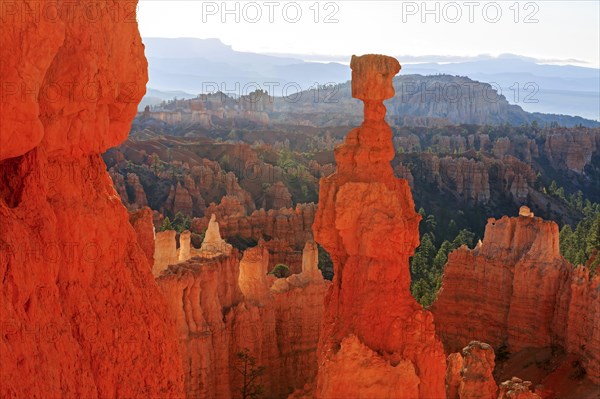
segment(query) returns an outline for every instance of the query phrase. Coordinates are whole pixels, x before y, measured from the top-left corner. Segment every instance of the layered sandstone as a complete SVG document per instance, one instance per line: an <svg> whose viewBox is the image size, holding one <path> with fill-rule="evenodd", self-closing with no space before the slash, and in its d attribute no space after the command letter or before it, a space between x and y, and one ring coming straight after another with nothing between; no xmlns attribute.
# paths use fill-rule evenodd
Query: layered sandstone
<svg viewBox="0 0 600 399"><path fill-rule="evenodd" d="M152 272L154 276L157 276L170 265L178 263L178 255L176 245L176 231L172 230L167 230L155 233L155 242L154 263L152 267Z"/></svg>
<svg viewBox="0 0 600 399"><path fill-rule="evenodd" d="M532 381L524 381L516 377L504 382L498 386L494 379L493 373L495 365L495 356L493 348L488 344L472 340L460 353L453 353L447 358L446 387L446 399L542 399L537 393L533 393L530 389ZM547 392L549 398L554 398L551 392Z"/></svg>
<svg viewBox="0 0 600 399"><path fill-rule="evenodd" d="M600 134L597 130L590 134L586 130L578 131L570 131L566 129L561 129L554 134L547 136L544 145L543 150L553 167L574 172L578 174L582 174L586 166L591 163L592 155L600 150Z"/></svg>
<svg viewBox="0 0 600 399"><path fill-rule="evenodd" d="M184 230L180 235L179 240L180 246L177 252L178 254L178 261L181 262L190 259L191 255L191 232L188 230Z"/></svg>
<svg viewBox="0 0 600 399"><path fill-rule="evenodd" d="M146 62L135 18L135 2L83 1L70 4L68 8L52 2L24 1L13 4L17 12L4 14L0 30L0 73L3 89L0 110L0 182L0 294L0 323L2 327L0 374L0 397L21 398L83 397L88 398L141 397L179 398L183 396L182 371L173 326L150 270L147 254L138 243L136 233L105 169L100 153L124 140L147 82ZM48 5L61 10L52 19L39 11ZM89 15L89 9L95 9L93 21Z"/></svg>
<svg viewBox="0 0 600 399"><path fill-rule="evenodd" d="M553 222L536 217L527 207L522 207L517 218L489 219L483 240L472 250L463 246L450 254L444 272L442 287L432 308L436 321L436 328L449 352L455 351L475 338L484 341L495 347L506 345L508 352L516 352L530 347L539 348L558 345L580 358L592 381L600 381L599 365L600 331L597 327L600 323L600 280L598 276L592 278L585 267L574 268L560 255L558 226Z"/></svg>
<svg viewBox="0 0 600 399"><path fill-rule="evenodd" d="M274 184L268 189L266 194L268 199L267 207L272 209L291 208L292 206L292 197L284 183L279 181Z"/></svg>
<svg viewBox="0 0 600 399"><path fill-rule="evenodd" d="M399 154L398 158L402 163L396 166L396 173L400 176L409 180L414 187L416 177L420 182L433 184L441 191L450 192L463 202L475 202L485 204L489 204L493 193L502 193L509 194L512 198L514 203L520 205L528 199L528 195L534 192L533 186L536 180L536 174L530 165L524 163L512 155L506 155L501 159L493 159L480 154L471 153L464 156L447 156L441 157L423 152L415 163L410 154ZM412 165L412 170L406 167L405 162Z"/></svg>
<svg viewBox="0 0 600 399"><path fill-rule="evenodd" d="M216 221L216 217L213 213L209 222L199 253L204 258L217 257L223 255L227 256L231 252L232 248L231 244L228 244L225 240L221 238L218 221Z"/></svg>
<svg viewBox="0 0 600 399"><path fill-rule="evenodd" d="M104 156L111 167L109 172L124 203L131 210L150 204L157 211L172 216L180 212L191 217L204 215L208 203L220 201L225 196L236 198L244 208L244 214L256 210L250 193L243 189L234 173L224 171L218 162L200 157L186 150L179 154L164 153L154 145L129 141L118 149L112 150ZM273 193L271 203L282 206L287 206L286 197L287 188L276 186L280 190ZM291 205L291 195L288 199ZM168 162L161 159L169 159Z"/></svg>
<svg viewBox="0 0 600 399"><path fill-rule="evenodd" d="M492 374L495 366L495 357L494 350L487 344L476 341L473 341L462 350L463 365L460 372L461 380L458 390L459 399L496 399L498 388Z"/></svg>
<svg viewBox="0 0 600 399"><path fill-rule="evenodd" d="M247 216L240 201L234 197L224 196L220 204L211 204L206 211L206 216L193 219L191 230L201 234L207 227L210 220L210 215L214 214L219 222L219 226L222 237L226 239L231 239L238 237L246 240L275 239L282 241L293 247L302 249L306 241L312 237L312 225L316 211L316 205L312 203L306 204L299 204L294 208L272 209L268 210L262 209L254 211Z"/></svg>
<svg viewBox="0 0 600 399"><path fill-rule="evenodd" d="M169 311L176 317L181 358L184 369L186 398L236 398L242 383L241 376L235 370L237 352L247 348L258 364L267 368L264 375L257 382L264 386L266 397L283 397L312 380L317 372L316 348L319 336L319 327L323 311L323 298L329 284L314 272L316 257L307 258L307 274L311 276L310 280L302 279L304 285L293 284L296 280L291 276L285 290L271 289L274 277L266 276L269 255L266 248L259 246L245 250L241 259L239 252L235 249L215 257L205 258L198 256L170 267L156 280L169 304Z"/></svg>
<svg viewBox="0 0 600 399"><path fill-rule="evenodd" d="M137 239L137 242L143 251L148 261L149 265L154 265L155 239L155 231L153 223L153 214L150 208L145 207L138 210L132 211L129 212L129 221L135 231Z"/></svg>
<svg viewBox="0 0 600 399"><path fill-rule="evenodd" d="M245 298L250 302L259 305L264 305L270 300L269 295L269 283L267 278L269 257L268 250L264 247L259 246L250 248L245 251L239 265L239 287Z"/></svg>
<svg viewBox="0 0 600 399"><path fill-rule="evenodd" d="M567 352L577 355L581 360L589 378L597 384L600 384L600 275L591 275L589 270L581 265L574 269L570 269L570 276L561 283L559 290L558 303L555 309L553 331L557 343L564 347Z"/></svg>
<svg viewBox="0 0 600 399"><path fill-rule="evenodd" d="M191 229L195 233L203 233L207 229L210 219L209 215L216 215L221 236L230 242L237 242L241 244L252 242L258 243L264 240L263 245L269 249L270 256L269 271L278 263L286 264L292 273L300 273L302 269L302 250L306 242L312 240L312 226L316 209L316 205L312 203L306 204L297 204L295 208L271 209L267 211L263 209L253 211L251 214L247 215L243 206L237 198L230 196L225 196L218 205L212 203L206 210L206 216L193 219Z"/></svg>
<svg viewBox="0 0 600 399"><path fill-rule="evenodd" d="M394 155L391 130L384 119L386 110L382 101L393 96L392 78L401 68L395 59L377 55L352 57L352 95L365 103L365 120L361 127L350 131L344 144L335 149L337 172L321 180L319 206L313 227L315 238L331 255L334 265L333 286L326 298L326 309L319 344L319 372L317 377L316 398L348 397L431 398L444 396L445 357L441 343L435 335L432 315L415 302L409 291L410 281L408 261L419 241L418 230L419 216L416 212L407 182L394 177L390 162Z"/></svg>
<svg viewBox="0 0 600 399"><path fill-rule="evenodd" d="M149 205L146 197L145 192L141 184L138 176L134 173L129 173L127 176L128 197L129 202L133 205L134 208L139 208ZM131 193L131 195L128 194Z"/></svg>

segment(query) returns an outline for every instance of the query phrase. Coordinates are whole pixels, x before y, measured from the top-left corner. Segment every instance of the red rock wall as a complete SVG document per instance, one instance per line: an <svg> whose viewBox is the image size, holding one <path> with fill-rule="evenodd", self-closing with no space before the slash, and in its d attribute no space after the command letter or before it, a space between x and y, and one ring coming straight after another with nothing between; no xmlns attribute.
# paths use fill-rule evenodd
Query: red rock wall
<svg viewBox="0 0 600 399"><path fill-rule="evenodd" d="M580 266L571 271L569 278L560 286L558 303L556 307L553 325L553 331L556 341L564 347L567 352L577 355L582 361L588 375L596 384L600 384L600 275L591 276L587 267Z"/></svg>
<svg viewBox="0 0 600 399"><path fill-rule="evenodd" d="M135 211L129 211L129 221L135 231L138 243L145 255L151 268L154 263L155 243L155 234L153 222L153 214L151 208L145 207Z"/></svg>
<svg viewBox="0 0 600 399"><path fill-rule="evenodd" d="M204 217L193 219L191 230L198 233L204 233L208 225L209 220L212 214L216 215L222 237L230 242L235 239L252 240L256 241L269 240L262 244L268 247L270 255L269 271L278 263L283 263L290 268L291 273L301 273L302 251L305 243L312 238L312 225L317 206L313 203L305 204L299 204L294 208L271 209L267 211L263 209L257 210L248 215L237 198L230 196L225 196L219 205L211 204L207 209Z"/></svg>
<svg viewBox="0 0 600 399"><path fill-rule="evenodd" d="M0 397L41 398L74 397L181 397L183 393L182 375L172 322L166 316L166 307L151 274L148 262L99 154L125 139L147 80L147 66L135 18L135 2L93 0L67 4L41 1L14 2L15 12L4 15L0 30L0 52L3 95L1 100L0 193L0 274L1 376ZM93 20L88 19L90 9L98 11ZM58 16L51 21L55 7L61 8Z"/></svg>
<svg viewBox="0 0 600 399"><path fill-rule="evenodd" d="M490 219L486 228L484 240L472 250L463 246L450 254L444 272L442 287L431 309L435 316L436 328L449 352L457 351L474 339L484 341L495 347L506 345L511 353L530 347L538 348L558 345L579 356L593 381L599 381L600 317L599 277L591 278L586 268L580 267L576 269L560 255L558 226L554 222L535 217L522 207L521 216L513 218Z"/></svg>
<svg viewBox="0 0 600 399"><path fill-rule="evenodd" d="M571 131L564 129L558 129L557 133L547 136L543 150L545 154L554 168L572 171L582 175L585 166L591 163L593 153L598 151L600 147L600 134L597 130L590 133L584 130L580 131Z"/></svg>
<svg viewBox="0 0 600 399"><path fill-rule="evenodd" d="M182 365L184 369L186 397L191 398L236 398L242 385L241 376L235 370L237 352L246 347L259 365L266 367L265 374L257 381L264 387L266 397L285 397L295 389L300 388L313 379L317 372L316 350L319 337L319 328L324 308L323 300L328 284L320 275L308 280L296 275L289 278L285 288L274 291L269 288L274 277L265 278L269 261L268 249L259 246L246 250L241 260L236 249L229 255L208 260L197 257L170 267L157 280L168 303L169 312L176 317ZM293 285L297 278L302 280L302 285Z"/></svg>

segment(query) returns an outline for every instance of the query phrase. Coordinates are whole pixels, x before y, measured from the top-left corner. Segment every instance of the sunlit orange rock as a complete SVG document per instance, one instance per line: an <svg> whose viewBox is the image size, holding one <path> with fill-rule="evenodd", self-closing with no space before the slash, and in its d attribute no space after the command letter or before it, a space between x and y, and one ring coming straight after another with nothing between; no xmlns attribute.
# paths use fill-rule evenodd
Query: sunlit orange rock
<svg viewBox="0 0 600 399"><path fill-rule="evenodd" d="M208 225L200 250L198 252L204 257L215 257L223 255L227 255L232 251L232 246L222 239L220 234L218 222L216 220L216 216L213 214Z"/></svg>
<svg viewBox="0 0 600 399"><path fill-rule="evenodd" d="M349 335L342 340L339 350L328 359L330 360L319 368L318 397L331 398L351 397L356 398L381 398L410 399L419 398L419 388L420 380L414 365L410 360L403 359L392 362L387 360L361 342L355 335ZM345 396L351 392L353 396Z"/></svg>
<svg viewBox="0 0 600 399"><path fill-rule="evenodd" d="M465 346L473 339L478 339L497 347L506 342L510 351L517 351L530 346L539 347L550 346L552 342L552 328L560 281L567 279L571 265L560 255L559 248L558 227L556 223L535 217L525 207L520 210L520 216L512 218L489 219L482 243L472 250L462 247L450 254L445 270L442 288L432 309L436 317L436 327L449 351L455 351Z"/></svg>
<svg viewBox="0 0 600 399"><path fill-rule="evenodd" d="M436 398L445 396L445 355L441 343L436 336L431 313L423 309L410 294L409 259L419 242L418 225L420 217L415 211L411 194L406 180L395 178L390 162L394 156L391 129L384 120L386 110L382 101L393 96L392 79L401 68L395 59L378 54L351 58L353 96L364 101L365 120L361 127L351 130L344 144L335 149L337 172L320 181L320 201L313 228L315 238L330 254L334 263L333 286L328 293L318 352L319 368L315 393L318 398L350 397L379 398Z"/></svg>
<svg viewBox="0 0 600 399"><path fill-rule="evenodd" d="M545 221L536 216L526 207L521 207L518 217L504 217L498 220L492 218L488 220L483 241L472 250L463 246L449 254L443 277L442 287L431 309L435 316L436 328L449 352L457 351L474 339L482 340L497 348L506 344L506 351L513 353L528 348L538 348L554 346L563 347L567 352L578 356L590 379L596 383L600 383L600 317L600 276L592 277L586 267L580 266L575 268L560 255L558 226L553 221Z"/></svg>
<svg viewBox="0 0 600 399"><path fill-rule="evenodd" d="M242 240L248 242L266 240L264 245L268 247L270 255L269 269L272 269L278 262L287 265L292 273L300 273L302 269L302 250L306 242L312 239L312 225L317 206L313 203L303 204L297 204L295 208L270 209L267 211L263 209L257 210L247 215L243 205L238 198L231 196L224 196L219 204L210 204L206 211L205 216L201 218L193 218L191 230L200 234L204 233L208 226L212 214L216 215L221 236L230 243Z"/></svg>
<svg viewBox="0 0 600 399"><path fill-rule="evenodd" d="M191 256L191 234L189 230L184 230L180 235L179 240L180 246L178 250L178 260L179 262L188 260Z"/></svg>
<svg viewBox="0 0 600 399"><path fill-rule="evenodd" d="M238 284L245 298L250 302L258 305L265 304L270 301L269 283L267 279L269 257L267 249L260 246L246 249L240 262Z"/></svg>
<svg viewBox="0 0 600 399"><path fill-rule="evenodd" d="M178 257L176 245L176 231L172 230L166 230L155 233L155 242L154 263L152 269L152 273L157 276L170 265L178 263Z"/></svg>
<svg viewBox="0 0 600 399"><path fill-rule="evenodd" d="M246 250L240 260L240 253L235 248L226 254L204 258L198 256L169 267L156 279L168 303L169 311L176 320L181 359L184 369L186 398L237 398L242 383L240 374L234 369L237 352L247 347L259 366L265 366L265 374L257 382L264 386L266 397L283 397L314 379L317 371L316 349L319 337L319 328L324 308L323 299L329 283L310 272L313 279L301 285L287 284L285 290L274 290L270 287L273 277L266 275L269 254L266 248L258 246Z"/></svg>
<svg viewBox="0 0 600 399"><path fill-rule="evenodd" d="M136 233L106 171L100 153L124 140L147 82L147 65L135 18L136 2L94 1L75 2L27 1L13 2L14 14L4 7L0 29L0 73L3 92L0 101L0 182L0 324L2 328L0 372L0 398L107 398L126 397L181 398L183 394L183 376L174 329L163 299L152 276L147 256L138 243Z"/></svg>

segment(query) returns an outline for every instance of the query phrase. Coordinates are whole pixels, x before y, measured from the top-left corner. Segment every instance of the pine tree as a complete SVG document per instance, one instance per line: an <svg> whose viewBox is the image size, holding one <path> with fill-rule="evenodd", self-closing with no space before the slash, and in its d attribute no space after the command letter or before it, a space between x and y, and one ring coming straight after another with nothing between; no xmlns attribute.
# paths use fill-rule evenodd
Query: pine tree
<svg viewBox="0 0 600 399"><path fill-rule="evenodd" d="M264 374L265 366L256 366L256 358L250 355L249 348L245 348L236 354L237 358L236 364L234 366L235 370L242 376L242 385L240 388L241 399L258 399L263 394L264 390L263 386L257 382L258 378Z"/></svg>
<svg viewBox="0 0 600 399"><path fill-rule="evenodd" d="M165 217L165 218L162 225L159 230L159 231L174 230L174 229L169 218L170 217Z"/></svg>

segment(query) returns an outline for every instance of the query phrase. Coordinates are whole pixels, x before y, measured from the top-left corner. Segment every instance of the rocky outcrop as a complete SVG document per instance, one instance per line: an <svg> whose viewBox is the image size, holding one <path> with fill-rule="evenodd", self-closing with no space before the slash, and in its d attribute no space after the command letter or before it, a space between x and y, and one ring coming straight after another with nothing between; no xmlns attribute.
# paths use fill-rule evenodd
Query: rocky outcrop
<svg viewBox="0 0 600 399"><path fill-rule="evenodd" d="M560 255L558 227L555 223L534 216L528 208L522 207L517 218L488 219L484 240L471 250L463 246L449 255L444 271L442 287L432 308L436 322L436 327L448 351L456 351L474 338L488 342L496 348L506 344L508 352L516 352L529 347L539 348L557 345L580 357L591 379L596 382L600 379L598 350L600 341L600 312L599 277L591 278L585 267L574 268Z"/></svg>
<svg viewBox="0 0 600 399"><path fill-rule="evenodd" d="M473 341L463 349L462 354L454 353L449 356L447 361L446 384L446 399L542 399L539 395L530 391L532 383L516 377L504 382L498 387L492 374L495 366L495 356L494 351L490 345L477 341ZM554 397L551 392L547 392L548 397Z"/></svg>
<svg viewBox="0 0 600 399"><path fill-rule="evenodd" d="M282 369L286 371L283 380L288 391L302 387L309 382L313 382L317 374L317 344L319 340L321 324L324 311L324 298L330 283L322 277L321 273L318 269L318 256L315 242L307 242L303 253L302 272L298 274L293 274L288 278L275 280L271 287L275 309L275 316L277 325L282 327L282 337L278 340L279 354Z"/></svg>
<svg viewBox="0 0 600 399"><path fill-rule="evenodd" d="M285 278L277 279L274 283L271 288L272 291L280 293L288 291L295 287L304 287L315 281L322 281L323 277L321 272L318 268L318 251L316 243L313 241L306 242L306 244L302 253L302 271L297 274L293 274L289 277Z"/></svg>
<svg viewBox="0 0 600 399"><path fill-rule="evenodd" d="M227 256L231 252L232 248L231 244L229 244L223 239L221 237L219 229L219 225L216 220L216 216L212 214L199 252L202 257L207 258L216 257L224 255Z"/></svg>
<svg viewBox="0 0 600 399"><path fill-rule="evenodd" d="M264 305L270 300L269 289L269 283L267 278L269 258L268 250L264 247L258 246L246 250L240 262L239 271L239 287L245 299L251 303L258 305Z"/></svg>
<svg viewBox="0 0 600 399"><path fill-rule="evenodd" d="M439 159L439 171L441 180L445 182L465 200L471 200L482 203L487 203L490 198L489 178L487 169L483 163L471 159L463 158L453 159L449 157Z"/></svg>
<svg viewBox="0 0 600 399"><path fill-rule="evenodd" d="M440 156L423 153L415 160L411 154L399 154L398 159L402 162L394 167L397 175L407 179L417 190L419 184L433 184L442 192L449 192L462 203L474 203L489 204L493 193L512 196L513 203L520 205L527 201L529 194L535 191L533 187L536 180L536 174L532 168L511 155L507 155L501 160L490 158L480 154L467 154L463 156Z"/></svg>
<svg viewBox="0 0 600 399"><path fill-rule="evenodd" d="M329 398L348 397L343 393L352 390L352 397L361 398L383 398L406 399L419 398L419 390L420 380L414 365L410 360L400 359L393 362L387 361L379 354L363 343L357 336L350 334L342 339L339 344L339 349L330 355L326 368L320 367L318 376L317 397Z"/></svg>
<svg viewBox="0 0 600 399"><path fill-rule="evenodd" d="M292 197L284 183L280 182L275 182L267 191L267 208L273 209L290 208L292 207Z"/></svg>
<svg viewBox="0 0 600 399"><path fill-rule="evenodd" d="M147 199L143 188L141 184L137 175L133 173L127 173L127 184L128 194L128 199L130 203L134 209L140 208L148 205Z"/></svg>
<svg viewBox="0 0 600 399"><path fill-rule="evenodd" d="M487 344L476 341L472 341L469 345L462 349L462 354L463 364L460 372L461 380L458 390L459 399L496 399L498 388L492 374L495 366L495 357L494 350Z"/></svg>
<svg viewBox="0 0 600 399"><path fill-rule="evenodd" d="M242 306L236 310L232 309L243 301L242 293L237 287L239 256L238 251L233 251L230 256L199 261L195 258L170 267L158 278L157 282L168 305L168 311L176 320L178 338L185 385L186 398L224 398L231 397L231 382L232 376L228 361L233 360L236 345L234 334L237 328L251 340L258 340L253 334L251 326L258 321L258 312L252 312ZM260 351L253 350L253 354L262 364L265 355Z"/></svg>
<svg viewBox="0 0 600 399"><path fill-rule="evenodd" d="M590 164L593 154L598 152L600 148L600 134L597 130L590 134L587 130L577 131L570 131L566 129L561 129L559 131L547 136L543 149L544 153L547 157L554 168L559 169L567 170L578 174L582 174L586 165Z"/></svg>
<svg viewBox="0 0 600 399"><path fill-rule="evenodd" d="M295 248L302 249L306 241L312 237L312 225L317 206L313 203L305 204L299 204L294 208L273 209L269 210L259 209L247 215L243 212L243 208L238 200L232 197L225 196L219 205L211 204L207 209L205 218L195 218L192 223L192 231L201 233L208 227L209 215L215 214L219 223L221 235L226 239L232 239L237 237L247 240L276 239L282 241Z"/></svg>
<svg viewBox="0 0 600 399"><path fill-rule="evenodd" d="M500 388L498 399L542 399L539 395L530 391L531 381L524 381L514 376L511 380L502 383L499 388Z"/></svg>
<svg viewBox="0 0 600 399"><path fill-rule="evenodd" d="M453 353L448 358L448 366L446 374L446 399L541 399L539 395L530 391L531 382L522 380L516 377L504 382L498 387L494 379L493 373L495 365L495 356L494 351L490 345L477 341L473 341L463 349L461 353Z"/></svg>
<svg viewBox="0 0 600 399"><path fill-rule="evenodd" d="M235 369L237 352L246 348L259 366L265 366L265 374L257 382L264 386L266 397L284 397L295 389L303 386L315 376L317 371L316 350L323 307L323 298L329 284L314 272L314 263L306 271L313 279L307 280L291 276L286 290L277 290L269 288L275 278L266 276L269 255L267 249L259 246L245 251L241 259L238 250L232 249L230 253L210 258L195 257L185 262L170 266L157 280L158 284L167 300L170 312L176 317L181 358L184 369L186 398L236 398L242 384L241 376ZM303 285L293 284L297 280L303 281ZM307 266L314 258L307 259Z"/></svg>
<svg viewBox="0 0 600 399"><path fill-rule="evenodd" d="M463 368L464 363L464 359L460 352L456 352L449 355L447 359L447 364L445 380L446 388L446 399L460 399L459 390L461 383L461 372Z"/></svg>
<svg viewBox="0 0 600 399"><path fill-rule="evenodd" d="M559 288L558 302L555 310L553 331L557 343L565 348L567 352L578 356L590 379L600 385L600 275L596 274L592 276L586 267L580 266L574 269L570 269L570 276L562 282Z"/></svg>
<svg viewBox="0 0 600 399"><path fill-rule="evenodd" d="M138 244L143 251L147 259L149 265L154 265L155 239L155 231L153 223L153 214L151 208L145 207L138 210L132 211L129 212L129 221L135 231Z"/></svg>
<svg viewBox="0 0 600 399"><path fill-rule="evenodd" d="M260 89L238 98L228 96L222 92L216 93L202 94L193 99L183 99L170 101L145 110L140 116L146 118L153 118L170 124L193 123L207 129L213 127L237 127L249 124L267 125L269 121L269 115L266 111L272 111L273 99L264 91Z"/></svg>
<svg viewBox="0 0 600 399"><path fill-rule="evenodd" d="M74 2L64 9L60 3L26 1L15 4L15 13L6 13L0 26L0 73L3 89L0 110L0 187L0 323L2 327L0 374L0 398L44 398L77 397L93 398L142 397L179 398L183 396L182 371L172 322L150 271L147 255L138 243L136 233L105 169L100 153L125 139L147 80L144 51L135 20L135 2L91 1ZM60 11L51 17L39 13L44 8ZM95 9L93 20L85 19L89 9ZM31 18L22 18L31 9Z"/></svg>
<svg viewBox="0 0 600 399"><path fill-rule="evenodd" d="M256 209L250 194L241 187L234 172L225 172L217 162L197 156L186 151L182 154L175 154L173 160L170 153L162 152L162 148L142 142L128 143L105 154L106 162L111 165L109 172L124 203L129 209L135 209L148 204L154 209L171 217L180 212L185 215L195 217L204 215L208 203L218 202L226 196L236 198L243 207L246 214ZM287 189L283 186L272 199L277 205L286 204L285 200ZM169 159L168 163L161 159Z"/></svg>
<svg viewBox="0 0 600 399"><path fill-rule="evenodd" d="M408 261L419 241L418 230L419 216L416 212L407 182L394 177L390 162L394 156L391 129L384 120L386 110L382 100L393 97L392 77L401 69L396 60L385 56L369 55L352 58L352 95L364 101L365 120L361 127L350 131L344 144L335 149L337 172L321 180L319 206L313 227L315 238L329 253L334 263L333 286L326 298L326 308L318 351L319 367L315 396L319 398L348 397L430 398L444 396L445 357L441 343L435 335L432 315L415 302L409 291L410 281Z"/></svg>
<svg viewBox="0 0 600 399"><path fill-rule="evenodd" d="M236 197L225 196L219 205L212 204L207 208L205 217L193 219L191 230L202 235L208 226L209 220L208 215L216 215L221 236L229 242L236 243L240 246L248 242L258 243L262 240L267 241L262 244L269 249L270 255L269 271L278 263L286 264L292 273L300 273L302 269L302 250L306 242L312 239L312 225L317 206L313 203L305 204L298 204L295 208L271 209L267 211L263 209L257 210L247 216L242 205Z"/></svg>
<svg viewBox="0 0 600 399"><path fill-rule="evenodd" d="M193 211L193 204L192 197L187 189L179 182L174 186L172 186L169 195L165 204L165 209L174 215L180 212L185 215L192 215Z"/></svg>
<svg viewBox="0 0 600 399"><path fill-rule="evenodd" d="M162 271L166 269L170 265L178 263L178 257L176 245L176 231L172 230L168 230L155 233L155 242L154 263L152 269L153 276L159 276Z"/></svg>
<svg viewBox="0 0 600 399"><path fill-rule="evenodd" d="M191 255L191 232L185 229L180 235L179 240L180 246L178 250L178 261L181 262L190 259Z"/></svg>

